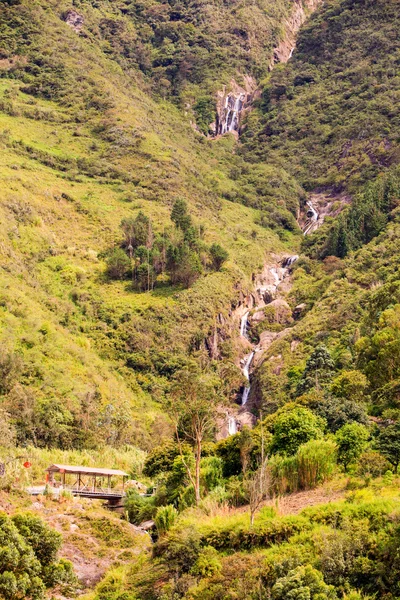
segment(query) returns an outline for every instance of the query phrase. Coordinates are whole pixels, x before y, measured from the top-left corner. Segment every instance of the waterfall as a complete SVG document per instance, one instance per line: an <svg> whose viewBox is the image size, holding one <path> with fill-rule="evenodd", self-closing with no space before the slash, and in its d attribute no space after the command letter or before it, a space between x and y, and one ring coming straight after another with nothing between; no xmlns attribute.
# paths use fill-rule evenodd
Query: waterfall
<svg viewBox="0 0 400 600"><path fill-rule="evenodd" d="M238 430L237 427L237 423L235 418L231 416L228 416L228 435L232 435L236 434Z"/></svg>
<svg viewBox="0 0 400 600"><path fill-rule="evenodd" d="M303 235L307 235L313 228L314 224L318 221L319 217L319 214L314 207L311 201L307 201L306 203L309 208L307 212L308 219L306 223L305 227L303 231ZM310 215L308 214L311 213Z"/></svg>
<svg viewBox="0 0 400 600"><path fill-rule="evenodd" d="M289 268L298 260L299 256L298 255L295 255L287 257L282 261L282 267L287 269L288 268Z"/></svg>
<svg viewBox="0 0 400 600"><path fill-rule="evenodd" d="M295 47L292 47L290 51L290 53L288 59L289 61L292 57L293 53L295 49Z"/></svg>
<svg viewBox="0 0 400 600"><path fill-rule="evenodd" d="M243 108L244 103L245 99L245 94L240 94L237 96L233 95L233 93L229 93L226 97L224 107L222 114L220 118L220 122L217 133L224 134L228 132L239 131L239 124L240 114Z"/></svg>
<svg viewBox="0 0 400 600"><path fill-rule="evenodd" d="M244 388L242 398L242 406L246 404L248 399L251 387L250 384L250 377L249 370L254 357L255 352L253 351L252 351L247 360L243 369L243 374L249 383L249 385Z"/></svg>
<svg viewBox="0 0 400 600"><path fill-rule="evenodd" d="M242 316L241 320L240 329L240 335L243 337L247 338L248 320L248 318L249 312L247 312Z"/></svg>
<svg viewBox="0 0 400 600"><path fill-rule="evenodd" d="M280 280L278 272L276 268L271 268L270 271L274 278L275 283L275 287L278 287Z"/></svg>

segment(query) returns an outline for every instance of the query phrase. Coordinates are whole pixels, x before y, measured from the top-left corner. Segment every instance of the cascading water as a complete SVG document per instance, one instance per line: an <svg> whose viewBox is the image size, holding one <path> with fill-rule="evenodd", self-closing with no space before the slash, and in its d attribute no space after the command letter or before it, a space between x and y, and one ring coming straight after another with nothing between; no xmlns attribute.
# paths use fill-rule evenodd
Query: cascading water
<svg viewBox="0 0 400 600"><path fill-rule="evenodd" d="M306 203L309 208L307 212L307 216L308 218L306 222L305 226L303 230L303 235L306 235L311 232L314 228L319 218L319 214L314 207L311 201L307 201Z"/></svg>
<svg viewBox="0 0 400 600"><path fill-rule="evenodd" d="M290 268L298 259L299 257L298 255L294 255L286 258L282 261L282 267L286 269Z"/></svg>
<svg viewBox="0 0 400 600"><path fill-rule="evenodd" d="M247 312L242 316L241 320L240 329L240 335L247 338L248 320L249 312Z"/></svg>
<svg viewBox="0 0 400 600"><path fill-rule="evenodd" d="M279 286L280 280L279 274L277 268L271 268L270 271L273 276L275 284L274 283L276 289Z"/></svg>
<svg viewBox="0 0 400 600"><path fill-rule="evenodd" d="M228 435L232 435L236 434L238 430L237 427L237 423L235 418L231 416L229 416L228 419Z"/></svg>
<svg viewBox="0 0 400 600"><path fill-rule="evenodd" d="M224 134L228 132L239 131L239 124L240 114L243 108L245 100L245 94L240 94L236 97L232 92L226 96L223 112L219 120L217 134Z"/></svg>
<svg viewBox="0 0 400 600"><path fill-rule="evenodd" d="M250 372L249 374L250 367L254 357L255 352L253 350L250 355L248 357L246 361L245 365L243 369L243 374L249 383L249 385L244 388L242 398L242 406L244 406L247 402L249 395L251 387L250 384Z"/></svg>

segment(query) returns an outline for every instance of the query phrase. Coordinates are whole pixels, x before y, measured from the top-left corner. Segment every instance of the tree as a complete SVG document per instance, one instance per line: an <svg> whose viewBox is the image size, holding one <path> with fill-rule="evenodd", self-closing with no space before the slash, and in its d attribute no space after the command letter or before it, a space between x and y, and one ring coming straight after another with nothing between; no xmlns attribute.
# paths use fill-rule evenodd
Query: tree
<svg viewBox="0 0 400 600"><path fill-rule="evenodd" d="M107 275L112 279L121 279L125 277L131 266L130 260L122 248L115 248L109 255L106 260L107 268Z"/></svg>
<svg viewBox="0 0 400 600"><path fill-rule="evenodd" d="M323 345L319 345L313 352L307 361L306 366L301 379L297 387L296 394L298 397L311 389L315 387L317 390L325 386L331 379L335 366L332 358L327 348Z"/></svg>
<svg viewBox="0 0 400 600"><path fill-rule="evenodd" d="M174 204L171 213L171 219L179 230L180 228L184 233L187 232L192 225L192 221L187 208L187 203L182 199L177 199Z"/></svg>
<svg viewBox="0 0 400 600"><path fill-rule="evenodd" d="M337 600L337 596L333 586L328 585L324 582L322 573L309 565L300 566L290 572L284 577L279 578L272 589L272 599L277 600Z"/></svg>
<svg viewBox="0 0 400 600"><path fill-rule="evenodd" d="M366 392L368 387L368 379L364 374L357 370L347 371L349 370L344 370L332 381L331 388L332 393L339 398L343 398L350 399L356 402L360 402L365 401Z"/></svg>
<svg viewBox="0 0 400 600"><path fill-rule="evenodd" d="M400 462L400 421L384 428L381 430L376 442L376 449L387 458L394 468L396 473Z"/></svg>
<svg viewBox="0 0 400 600"><path fill-rule="evenodd" d="M11 519L4 513L0 513L0 597L4 600L43 600L46 596L46 587L59 586L60 592L68 590L72 592L77 582L70 562L62 560L56 563L57 554L62 542L62 536L32 514L19 514Z"/></svg>
<svg viewBox="0 0 400 600"><path fill-rule="evenodd" d="M368 422L368 417L364 407L351 400L347 400L340 398L336 398L328 397L315 406L311 406L315 412L326 420L330 431L335 432L348 423L357 422L367 426Z"/></svg>
<svg viewBox="0 0 400 600"><path fill-rule="evenodd" d="M202 447L205 440L213 431L217 414L217 404L219 399L216 389L216 382L193 367L179 371L174 379L166 406L174 427L181 458L195 491L195 500L197 505L200 500L200 467L202 452ZM183 441L187 441L192 445L195 459L194 472L184 455Z"/></svg>
<svg viewBox="0 0 400 600"><path fill-rule="evenodd" d="M152 236L152 229L150 219L140 210L135 219L131 217L121 220L121 229L123 230L125 237L125 243L126 247L130 252L142 245L147 246Z"/></svg>
<svg viewBox="0 0 400 600"><path fill-rule="evenodd" d="M350 464L356 461L366 447L369 436L369 432L367 428L359 423L348 423L337 431L335 438L338 449L338 462L342 464L346 471Z"/></svg>
<svg viewBox="0 0 400 600"><path fill-rule="evenodd" d="M294 455L300 446L310 440L322 438L324 422L322 419L306 408L295 406L293 409L282 412L277 417L273 426L273 434L271 451L283 453L289 455Z"/></svg>
<svg viewBox="0 0 400 600"><path fill-rule="evenodd" d="M167 267L170 272L171 281L175 284L181 283L186 287L190 287L202 273L202 266L198 255L195 251L191 250L185 242L177 246L170 245L167 252Z"/></svg>
<svg viewBox="0 0 400 600"><path fill-rule="evenodd" d="M209 253L210 252L213 268L218 272L221 268L223 263L228 260L229 256L228 252L220 245L215 243L210 247Z"/></svg>

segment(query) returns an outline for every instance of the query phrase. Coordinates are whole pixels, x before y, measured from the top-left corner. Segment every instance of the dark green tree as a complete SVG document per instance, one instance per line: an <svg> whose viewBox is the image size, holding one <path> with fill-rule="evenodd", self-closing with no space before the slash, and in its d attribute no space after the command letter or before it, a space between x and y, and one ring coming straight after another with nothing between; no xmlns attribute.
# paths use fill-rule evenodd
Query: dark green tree
<svg viewBox="0 0 400 600"><path fill-rule="evenodd" d="M171 213L171 219L179 230L180 228L184 233L187 232L192 225L192 221L190 215L189 215L186 201L182 199L177 199L174 204Z"/></svg>
<svg viewBox="0 0 400 600"><path fill-rule="evenodd" d="M393 466L396 473L400 460L400 422L397 422L386 427L381 430L376 442L376 446L377 450L386 457Z"/></svg>
<svg viewBox="0 0 400 600"><path fill-rule="evenodd" d="M307 361L305 369L296 390L296 395L299 396L314 388L320 389L326 386L331 380L335 367L334 362L327 348L323 345L319 345L313 352Z"/></svg>
<svg viewBox="0 0 400 600"><path fill-rule="evenodd" d="M359 423L348 423L336 432L335 440L338 448L338 462L342 464L346 471L350 464L355 463L365 448L369 437L369 432L366 427Z"/></svg>
<svg viewBox="0 0 400 600"><path fill-rule="evenodd" d="M107 274L110 279L123 279L126 275L131 267L131 263L128 257L122 248L114 248L106 259L107 270Z"/></svg>
<svg viewBox="0 0 400 600"><path fill-rule="evenodd" d="M229 256L228 252L219 244L213 243L209 250L213 268L217 271L220 270L224 262L228 260Z"/></svg>

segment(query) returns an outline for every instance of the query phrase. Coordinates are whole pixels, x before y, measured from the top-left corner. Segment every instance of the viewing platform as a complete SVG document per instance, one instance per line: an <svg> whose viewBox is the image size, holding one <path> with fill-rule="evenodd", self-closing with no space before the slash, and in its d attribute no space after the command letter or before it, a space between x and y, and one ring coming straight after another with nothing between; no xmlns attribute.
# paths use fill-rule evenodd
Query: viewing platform
<svg viewBox="0 0 400 600"><path fill-rule="evenodd" d="M28 492L34 496L42 495L45 491L46 487L50 488L52 494L56 496L65 490L70 492L75 496L97 499L107 500L110 508L121 508L121 502L126 495L125 488L125 480L130 476L125 472L120 470L79 466L64 465L60 464L54 464L46 469L46 485L28 488ZM122 485L118 487L111 485L113 477L117 477L122 478Z"/></svg>

